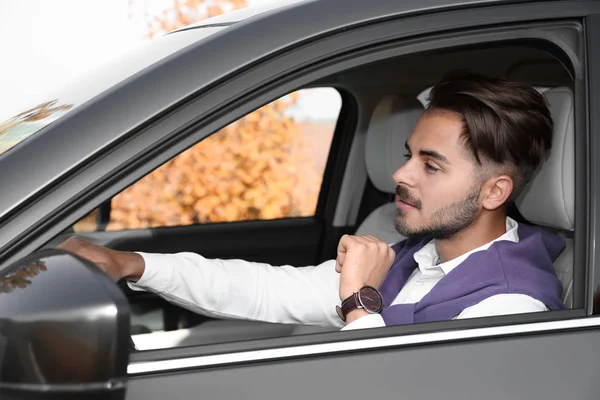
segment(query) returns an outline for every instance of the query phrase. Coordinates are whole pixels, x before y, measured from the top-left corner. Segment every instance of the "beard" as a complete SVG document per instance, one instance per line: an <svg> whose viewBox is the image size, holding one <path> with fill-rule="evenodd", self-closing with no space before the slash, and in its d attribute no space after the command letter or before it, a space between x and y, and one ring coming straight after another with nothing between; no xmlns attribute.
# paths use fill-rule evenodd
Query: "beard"
<svg viewBox="0 0 600 400"><path fill-rule="evenodd" d="M479 208L478 201L481 189L481 186L475 186L465 198L449 205L443 207L433 212L430 219L431 223L415 228L410 228L407 224L404 211L397 209L397 215L395 223L396 230L402 235L406 237L425 237L438 240L449 239L459 233L473 224L479 215ZM396 195L398 199L414 206L417 210L421 209L422 205L420 201L411 197L407 189L402 186L398 186L396 190Z"/></svg>

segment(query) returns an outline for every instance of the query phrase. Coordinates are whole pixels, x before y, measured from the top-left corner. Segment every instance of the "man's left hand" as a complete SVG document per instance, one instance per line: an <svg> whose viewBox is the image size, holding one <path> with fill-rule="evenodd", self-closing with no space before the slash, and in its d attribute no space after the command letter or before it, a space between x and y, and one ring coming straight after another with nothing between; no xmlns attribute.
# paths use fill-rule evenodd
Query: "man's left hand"
<svg viewBox="0 0 600 400"><path fill-rule="evenodd" d="M378 289L385 278L395 258L395 251L386 243L372 236L358 236L344 235L339 242L337 253L336 267L336 271L341 273L339 294L342 301L351 295L365 285L369 285Z"/></svg>

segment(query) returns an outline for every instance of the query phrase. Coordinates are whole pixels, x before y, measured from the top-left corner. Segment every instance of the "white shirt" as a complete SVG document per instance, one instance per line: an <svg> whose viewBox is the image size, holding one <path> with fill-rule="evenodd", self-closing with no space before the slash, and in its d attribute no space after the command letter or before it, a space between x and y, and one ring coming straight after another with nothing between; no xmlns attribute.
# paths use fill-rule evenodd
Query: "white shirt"
<svg viewBox="0 0 600 400"><path fill-rule="evenodd" d="M289 265L276 267L266 264L235 260L207 259L195 253L155 254L139 252L145 262L145 271L137 283L128 282L130 289L154 292L169 301L197 313L209 316L270 322L312 325L343 328L342 330L360 329L385 326L383 318L378 313L365 316L345 326L336 313L335 306L340 304L339 291L340 274L335 271L335 260L330 260L316 266L294 267ZM504 240L518 242L517 222L507 217L507 232L495 240L450 261L437 265L438 255L433 240L413 255L418 266L392 304L417 303L447 274L473 252L485 250L495 241ZM458 319L542 311L548 310L544 304L529 296L518 294L501 294L492 296L462 311L456 318Z"/></svg>

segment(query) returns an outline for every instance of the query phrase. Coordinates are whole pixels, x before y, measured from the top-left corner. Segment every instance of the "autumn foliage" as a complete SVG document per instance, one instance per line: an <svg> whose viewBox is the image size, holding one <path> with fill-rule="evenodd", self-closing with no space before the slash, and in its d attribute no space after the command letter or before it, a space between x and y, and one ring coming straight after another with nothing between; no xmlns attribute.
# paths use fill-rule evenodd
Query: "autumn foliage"
<svg viewBox="0 0 600 400"><path fill-rule="evenodd" d="M291 119L282 116L289 104L294 101L291 96L265 106L209 137L164 165L114 198L112 204L110 230L159 226L171 226L207 222L219 222L258 219L271 219L289 216L305 216L314 214L321 178L311 166L311 160L302 149L304 142L297 126Z"/></svg>
<svg viewBox="0 0 600 400"><path fill-rule="evenodd" d="M263 107L221 130L178 156L113 198L112 203L111 221L106 230L133 229L151 227L184 225L207 222L220 222L255 219L271 219L293 216L308 216L314 213L320 187L321 174L311 168L312 162L304 147L304 142L298 124L286 115L285 111L296 102L297 96L292 94ZM186 0L176 2L174 8L166 11L149 23L149 37L172 30L204 18L247 5L244 0L216 1Z"/></svg>

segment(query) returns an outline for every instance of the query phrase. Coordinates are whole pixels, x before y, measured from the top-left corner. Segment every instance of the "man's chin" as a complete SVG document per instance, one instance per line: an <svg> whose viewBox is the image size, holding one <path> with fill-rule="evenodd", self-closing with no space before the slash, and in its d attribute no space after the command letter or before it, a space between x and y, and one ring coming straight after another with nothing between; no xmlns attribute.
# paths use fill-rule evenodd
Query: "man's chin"
<svg viewBox="0 0 600 400"><path fill-rule="evenodd" d="M422 236L422 230L413 228L407 225L405 220L398 216L395 224L395 228L399 234L405 237L411 237L409 238Z"/></svg>

